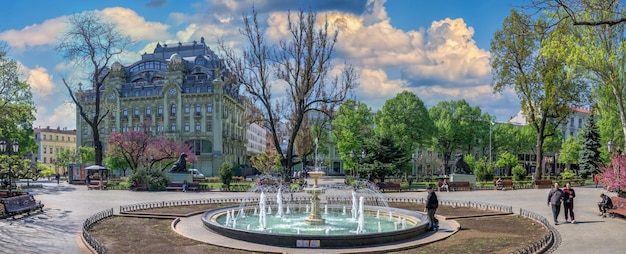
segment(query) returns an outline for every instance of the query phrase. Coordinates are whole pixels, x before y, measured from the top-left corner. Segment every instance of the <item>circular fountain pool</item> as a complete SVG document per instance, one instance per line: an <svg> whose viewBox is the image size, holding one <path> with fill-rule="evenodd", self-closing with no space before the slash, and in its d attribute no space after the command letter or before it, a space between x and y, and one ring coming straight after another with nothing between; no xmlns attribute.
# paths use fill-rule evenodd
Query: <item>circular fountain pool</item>
<svg viewBox="0 0 626 254"><path fill-rule="evenodd" d="M371 182L359 181L352 186L342 185L308 187L306 192L297 191L293 192L274 179L258 185L247 193L248 197L238 206L226 207L207 211L202 217L203 224L211 231L231 238L268 245L288 247L315 247L334 248L379 245L414 239L425 233L428 225L428 219L424 214L402 209L388 207L385 199ZM315 214L321 217L323 222L318 225L312 225L306 221ZM319 211L313 211L316 206Z"/></svg>

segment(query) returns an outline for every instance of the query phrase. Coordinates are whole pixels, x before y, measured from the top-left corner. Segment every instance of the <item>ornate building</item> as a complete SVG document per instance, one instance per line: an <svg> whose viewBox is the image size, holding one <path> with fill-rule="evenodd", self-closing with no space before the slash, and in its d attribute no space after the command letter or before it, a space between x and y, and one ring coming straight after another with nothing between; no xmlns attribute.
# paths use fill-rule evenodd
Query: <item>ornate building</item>
<svg viewBox="0 0 626 254"><path fill-rule="evenodd" d="M62 149L67 149L76 154L76 130L72 130L62 129L58 127L55 129L48 126L45 128L34 128L34 137L39 149L36 154L32 155L32 159L55 169L55 172L62 174L66 174L66 167L56 167L54 164L55 155Z"/></svg>
<svg viewBox="0 0 626 254"><path fill-rule="evenodd" d="M216 176L223 161L229 161L235 165L244 163L246 156L246 140L245 105L238 92L238 86L229 84L222 78L228 74L222 61L205 43L203 37L200 42L179 43L172 45L158 44L152 54L144 53L141 60L126 66L116 62L111 65L101 96L102 111L110 110L109 114L100 126L101 142L106 143L112 132L147 131L154 136L163 135L167 138L191 144L198 159L190 168L196 168L206 176ZM93 142L90 128L78 114L77 117L77 145L92 146ZM94 91L84 90L81 97L85 105L93 107L95 100Z"/></svg>

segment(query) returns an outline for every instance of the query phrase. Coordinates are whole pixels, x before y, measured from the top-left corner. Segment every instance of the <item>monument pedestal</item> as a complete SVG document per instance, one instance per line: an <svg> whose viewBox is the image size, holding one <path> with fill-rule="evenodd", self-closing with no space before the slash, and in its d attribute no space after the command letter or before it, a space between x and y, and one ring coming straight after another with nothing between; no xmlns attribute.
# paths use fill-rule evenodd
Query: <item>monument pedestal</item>
<svg viewBox="0 0 626 254"><path fill-rule="evenodd" d="M450 178L448 179L452 182L457 181L464 181L469 182L471 186L476 186L476 175L470 174L450 174Z"/></svg>
<svg viewBox="0 0 626 254"><path fill-rule="evenodd" d="M192 176L192 174L188 173L169 173L168 171L167 175L170 179L171 182L183 182L186 180L187 182L191 182L193 181Z"/></svg>

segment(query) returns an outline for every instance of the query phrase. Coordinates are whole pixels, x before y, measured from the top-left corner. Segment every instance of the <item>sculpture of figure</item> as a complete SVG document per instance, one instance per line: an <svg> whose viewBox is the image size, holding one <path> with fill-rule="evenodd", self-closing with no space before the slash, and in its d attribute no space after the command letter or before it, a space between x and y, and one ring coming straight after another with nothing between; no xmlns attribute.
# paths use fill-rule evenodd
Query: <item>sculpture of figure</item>
<svg viewBox="0 0 626 254"><path fill-rule="evenodd" d="M185 173L187 172L186 163L186 159L187 155L185 153L181 153L181 154L178 160L175 162L170 171L170 173Z"/></svg>
<svg viewBox="0 0 626 254"><path fill-rule="evenodd" d="M455 173L464 174L471 174L473 173L468 164L464 161L463 156L461 153L459 153L454 156L456 157L455 164Z"/></svg>

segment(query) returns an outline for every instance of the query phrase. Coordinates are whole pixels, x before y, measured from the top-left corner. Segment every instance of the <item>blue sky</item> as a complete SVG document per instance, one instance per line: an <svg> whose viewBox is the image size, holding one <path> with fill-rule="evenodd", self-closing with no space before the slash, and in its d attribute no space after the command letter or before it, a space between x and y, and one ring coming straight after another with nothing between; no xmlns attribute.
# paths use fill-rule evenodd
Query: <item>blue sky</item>
<svg viewBox="0 0 626 254"><path fill-rule="evenodd" d="M360 78L360 84L351 97L366 103L374 110L379 109L385 101L406 90L416 93L429 108L441 101L465 99L471 106L479 106L483 111L496 116L498 122L506 121L519 111L519 101L514 92L508 90L496 95L491 90L491 71L489 65L489 46L491 38L511 9L525 3L521 0L485 0L479 1L457 0L426 1L404 0L198 0L90 1L68 0L51 0L45 1L23 0L3 3L3 12L0 16L0 39L10 47L10 57L21 64L22 77L31 84L38 109L35 125L75 129L75 112L60 78L67 77L80 82L80 75L64 61L54 49L59 37L67 27L67 16L86 11L95 11L118 26L122 32L130 36L133 42L130 52L117 60L125 66L139 60L142 52L152 52L156 43L171 43L199 40L202 36L214 50L217 39L224 39L234 47L243 46L237 28L241 27L241 14L249 14L254 4L266 29L268 38L277 41L288 10L312 9L339 29L339 40L336 46L336 62L353 64Z"/></svg>

